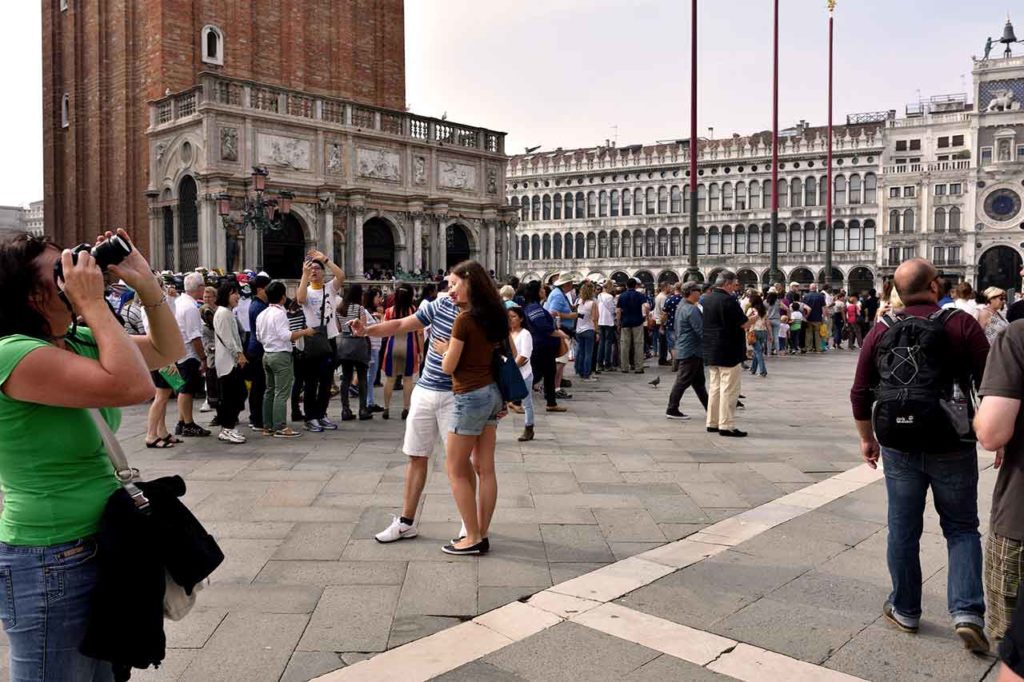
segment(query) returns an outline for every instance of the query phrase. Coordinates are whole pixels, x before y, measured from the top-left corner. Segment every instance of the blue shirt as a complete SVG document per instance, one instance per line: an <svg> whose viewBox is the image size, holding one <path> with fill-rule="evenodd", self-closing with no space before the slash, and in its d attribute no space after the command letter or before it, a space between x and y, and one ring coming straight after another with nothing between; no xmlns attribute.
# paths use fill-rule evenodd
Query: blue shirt
<svg viewBox="0 0 1024 682"><path fill-rule="evenodd" d="M823 311L825 304L825 295L819 292L810 292L801 301L811 309L807 317L808 322L823 322Z"/></svg>
<svg viewBox="0 0 1024 682"><path fill-rule="evenodd" d="M268 304L257 297L253 297L249 310L249 317L251 332L246 349L246 355L251 358L258 358L262 357L264 350L262 344L257 340L256 329L256 320L260 313L268 308Z"/></svg>
<svg viewBox="0 0 1024 682"><path fill-rule="evenodd" d="M550 313L556 312L571 314L573 311L566 296L561 288L554 288L544 304L544 308ZM565 330L572 331L575 327L575 321L563 319L559 321L559 326Z"/></svg>
<svg viewBox="0 0 1024 682"><path fill-rule="evenodd" d="M643 313L643 306L646 301L646 297L635 290L627 290L619 296L617 306L621 311L620 323L621 327L626 328L641 326L644 322Z"/></svg>
<svg viewBox="0 0 1024 682"><path fill-rule="evenodd" d="M674 324L676 309L683 299L681 295L677 294L673 294L666 299L662 307L663 311L666 315L667 324Z"/></svg>
<svg viewBox="0 0 1024 682"><path fill-rule="evenodd" d="M532 336L534 345L534 353L550 350L558 345L558 340L551 336L555 331L554 321L550 314L538 303L532 303L525 307L524 312L529 323L529 330Z"/></svg>
<svg viewBox="0 0 1024 682"><path fill-rule="evenodd" d="M430 326L430 341L436 341L446 342L450 340L452 328L460 310L448 295L429 302L415 313L418 320L425 326ZM422 374L417 384L427 390L446 392L452 392L452 382L451 377L442 371L442 357L432 347L432 343L428 343L426 358Z"/></svg>
<svg viewBox="0 0 1024 682"><path fill-rule="evenodd" d="M676 339L676 360L683 360L697 356L702 356L703 324L703 319L700 309L687 301L683 301L678 305L674 319Z"/></svg>

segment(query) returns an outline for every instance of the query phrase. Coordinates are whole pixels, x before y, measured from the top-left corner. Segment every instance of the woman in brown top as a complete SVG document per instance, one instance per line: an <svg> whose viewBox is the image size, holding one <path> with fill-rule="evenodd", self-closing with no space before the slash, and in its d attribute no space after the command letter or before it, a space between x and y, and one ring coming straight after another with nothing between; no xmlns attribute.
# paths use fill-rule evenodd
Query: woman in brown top
<svg viewBox="0 0 1024 682"><path fill-rule="evenodd" d="M434 349L443 355L442 370L453 377L454 413L446 445L448 474L454 497L465 527L465 536L441 548L448 554L484 554L490 549L487 534L497 499L497 485L494 464L497 420L506 408L495 378L495 351L508 347L509 326L505 308L491 279L482 266L474 261L466 261L452 269L449 295L462 311L455 320L449 344L435 342ZM480 486L479 505L475 490L478 477Z"/></svg>

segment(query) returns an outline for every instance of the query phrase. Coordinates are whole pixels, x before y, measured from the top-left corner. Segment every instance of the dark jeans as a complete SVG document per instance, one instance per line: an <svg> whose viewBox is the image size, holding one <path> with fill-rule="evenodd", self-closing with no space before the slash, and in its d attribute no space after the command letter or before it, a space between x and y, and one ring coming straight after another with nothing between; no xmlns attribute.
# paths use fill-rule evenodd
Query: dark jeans
<svg viewBox="0 0 1024 682"><path fill-rule="evenodd" d="M224 429L236 429L238 422L238 417L245 405L246 397L245 372L243 368L236 366L228 375L218 378L218 389L221 396L216 410L218 423ZM216 372L211 368L210 372Z"/></svg>
<svg viewBox="0 0 1024 682"><path fill-rule="evenodd" d="M555 394L557 388L555 384L556 362L555 363L557 349L547 349L535 350L531 358L534 381L542 379L544 383L544 393L547 406L557 406L557 401Z"/></svg>
<svg viewBox="0 0 1024 682"><path fill-rule="evenodd" d="M258 356L251 356L247 355L248 363L245 368L246 374L245 378L251 382L248 399L250 423L257 428L263 428L263 398L266 386L266 381L263 366L263 359L262 354Z"/></svg>
<svg viewBox="0 0 1024 682"><path fill-rule="evenodd" d="M290 398L291 414L296 415L302 412L300 408L300 399L303 394L304 378L308 370L306 360L303 352L293 349L293 366L294 380Z"/></svg>
<svg viewBox="0 0 1024 682"><path fill-rule="evenodd" d="M597 354L597 364L601 369L616 368L617 364L614 360L614 352L617 339L617 332L614 325L603 325L599 327L600 333L600 339Z"/></svg>
<svg viewBox="0 0 1024 682"><path fill-rule="evenodd" d="M307 361L303 374L303 381L304 393L303 402L304 414L307 420L325 418L331 395L330 393L335 366L334 353L330 355L316 362ZM330 344L334 349L334 339Z"/></svg>
<svg viewBox="0 0 1024 682"><path fill-rule="evenodd" d="M341 395L342 405L344 411L350 411L349 398L349 389L352 383L353 375L357 378L359 382L358 391L359 411L364 412L367 408L367 380L368 366L365 364L344 360L340 363L342 368Z"/></svg>
<svg viewBox="0 0 1024 682"><path fill-rule="evenodd" d="M918 622L921 614L922 577L920 561L920 543L927 492L930 486L948 551L948 570L947 593L948 609L956 622L970 621L983 626L985 609L982 578L982 557L977 506L978 470L976 448L970 447L962 451L944 454L909 453L881 448L888 499L888 537L887 560L893 586L889 601L904 621Z"/></svg>
<svg viewBox="0 0 1024 682"><path fill-rule="evenodd" d="M658 362L663 364L667 362L669 349L667 335L667 325L659 325L656 330L658 342Z"/></svg>
<svg viewBox="0 0 1024 682"><path fill-rule="evenodd" d="M708 398L703 360L701 357L694 356L680 361L675 381L670 394L668 406L669 411L678 410L681 399L686 389L691 386L703 407L707 410Z"/></svg>

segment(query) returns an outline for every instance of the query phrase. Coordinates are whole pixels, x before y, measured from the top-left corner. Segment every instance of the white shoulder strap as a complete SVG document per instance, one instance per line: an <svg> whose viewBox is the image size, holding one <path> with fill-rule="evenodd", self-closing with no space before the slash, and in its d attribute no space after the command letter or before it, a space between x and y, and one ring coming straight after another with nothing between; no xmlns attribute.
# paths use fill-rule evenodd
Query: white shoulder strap
<svg viewBox="0 0 1024 682"><path fill-rule="evenodd" d="M117 477L122 486L128 492L139 511L148 511L149 501L134 482L138 477L138 470L131 468L117 438L103 417L99 409L90 409L89 413L101 436L106 451L112 463Z"/></svg>

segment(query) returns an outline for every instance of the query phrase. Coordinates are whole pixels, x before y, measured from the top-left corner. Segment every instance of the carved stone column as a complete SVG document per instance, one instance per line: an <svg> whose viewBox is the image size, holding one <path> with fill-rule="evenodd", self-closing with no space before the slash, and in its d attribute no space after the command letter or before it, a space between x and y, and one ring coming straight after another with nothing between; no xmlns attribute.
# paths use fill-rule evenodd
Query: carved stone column
<svg viewBox="0 0 1024 682"><path fill-rule="evenodd" d="M423 268L422 213L412 213L413 230L412 241L412 262L411 271L419 270Z"/></svg>
<svg viewBox="0 0 1024 682"><path fill-rule="evenodd" d="M334 259L334 224L333 199L325 208L319 212L322 216L321 226L321 237L317 248L321 251L329 258Z"/></svg>
<svg viewBox="0 0 1024 682"><path fill-rule="evenodd" d="M493 269L497 275L499 268L498 254L499 248L496 238L495 222L492 219L485 222L486 227L488 252L487 253L487 269Z"/></svg>
<svg viewBox="0 0 1024 682"><path fill-rule="evenodd" d="M363 219L364 213L362 209L357 209L352 215L352 220L350 224L349 241L352 245L353 276L361 278L365 272L363 260L364 254L364 238Z"/></svg>

